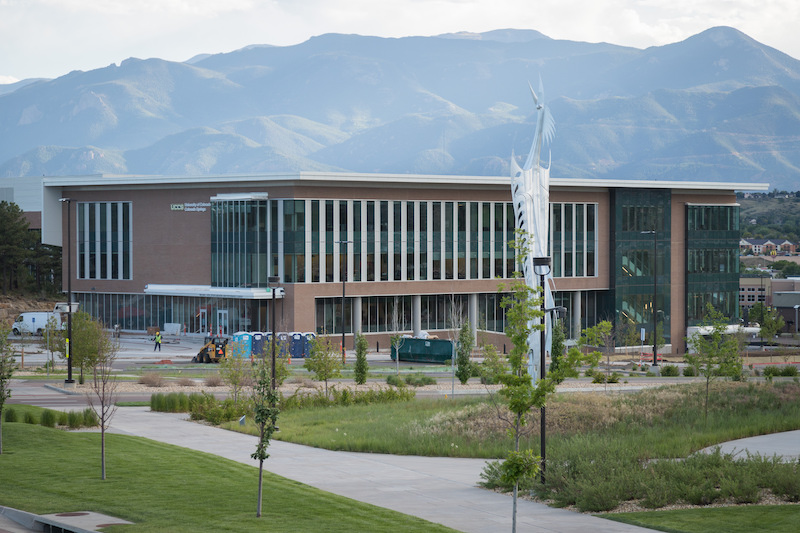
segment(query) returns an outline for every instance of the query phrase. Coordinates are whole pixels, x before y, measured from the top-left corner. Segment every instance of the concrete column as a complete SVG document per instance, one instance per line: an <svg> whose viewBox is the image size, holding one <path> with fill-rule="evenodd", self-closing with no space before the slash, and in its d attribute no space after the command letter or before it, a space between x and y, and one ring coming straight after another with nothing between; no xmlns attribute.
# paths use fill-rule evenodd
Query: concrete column
<svg viewBox="0 0 800 533"><path fill-rule="evenodd" d="M355 297L352 299L353 325L353 329L354 333L362 333L362 325L361 321L362 313L362 297Z"/></svg>
<svg viewBox="0 0 800 533"><path fill-rule="evenodd" d="M413 337L419 337L421 330L421 295L412 295L412 333Z"/></svg>
<svg viewBox="0 0 800 533"><path fill-rule="evenodd" d="M575 291L573 294L573 326L575 333L575 339L579 339L581 334L581 330L582 304L582 291Z"/></svg>
<svg viewBox="0 0 800 533"><path fill-rule="evenodd" d="M468 306L468 310L470 326L473 334L473 338L477 340L477 336L478 320L479 319L478 312L478 295L474 293L469 295Z"/></svg>

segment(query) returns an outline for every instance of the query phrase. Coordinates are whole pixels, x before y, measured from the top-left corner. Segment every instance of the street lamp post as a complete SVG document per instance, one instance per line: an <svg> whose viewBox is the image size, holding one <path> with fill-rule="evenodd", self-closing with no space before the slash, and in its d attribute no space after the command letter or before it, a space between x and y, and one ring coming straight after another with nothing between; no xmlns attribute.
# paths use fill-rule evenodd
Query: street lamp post
<svg viewBox="0 0 800 533"><path fill-rule="evenodd" d="M276 289L275 284L279 283L280 279L278 276L269 276L267 281L271 291L271 306L270 315L272 333L271 344L271 389L274 393L276 389L276 334L275 291Z"/></svg>
<svg viewBox="0 0 800 533"><path fill-rule="evenodd" d="M72 348L70 345L72 338L72 315L71 268L71 198L60 198L59 202L66 202L67 206L67 279L68 296L67 323L67 336L65 344L65 348L67 359L68 375L65 384L74 384L74 380L72 376Z"/></svg>
<svg viewBox="0 0 800 533"><path fill-rule="evenodd" d="M648 231L641 231L642 234L653 234L653 294L652 301L653 341L653 361L652 366L658 366L657 351L657 281L657 234L655 229Z"/></svg>
<svg viewBox="0 0 800 533"><path fill-rule="evenodd" d="M343 265L340 269L340 276L342 280L342 289L341 310L342 316L341 320L342 326L342 335L341 346L342 364L346 364L345 337L345 284L347 277L347 244L354 242L349 240L334 241L338 244L343 245L344 251L344 261L339 262ZM342 256L341 251L340 247L340 256Z"/></svg>
<svg viewBox="0 0 800 533"><path fill-rule="evenodd" d="M795 335L797 335L798 331L798 323L797 325L798 319L798 309L800 308L800 304L796 305L794 305L795 315Z"/></svg>
<svg viewBox="0 0 800 533"><path fill-rule="evenodd" d="M539 274L540 280L541 294L542 328L540 332L540 379L544 379L546 372L545 356L546 328L545 283L545 276L551 272L550 263L550 257L533 258L534 272ZM544 405L540 409L540 441L541 459L540 470L541 482L545 484L546 456L546 409Z"/></svg>

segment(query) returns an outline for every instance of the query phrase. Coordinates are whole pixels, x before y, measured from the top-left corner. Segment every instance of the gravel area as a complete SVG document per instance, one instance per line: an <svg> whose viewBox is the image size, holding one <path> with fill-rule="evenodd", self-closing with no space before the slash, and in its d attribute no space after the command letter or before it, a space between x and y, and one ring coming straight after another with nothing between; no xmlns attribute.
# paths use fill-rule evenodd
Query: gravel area
<svg viewBox="0 0 800 533"><path fill-rule="evenodd" d="M166 378L161 386L153 386L132 381L119 380L117 384L117 393L154 393L183 392L188 394L198 392L225 393L231 391L228 385L210 385L199 379L192 380L194 385L182 384L174 379ZM647 387L656 387L669 384L669 382L649 378L645 383L594 384L588 381L568 380L557 387L558 392L618 392L635 390ZM436 384L417 387L411 387L420 394L437 394L446 395L453 391L457 394L479 394L499 391L500 385L485 385L473 380L464 385L456 381L454 387L450 379L440 378ZM303 378L299 379L290 378L278 389L285 395L290 395L299 390L312 392L316 390L324 390L324 383ZM377 390L392 387L384 381L371 380L363 385L357 385L351 380L335 380L328 382L328 387L346 388L352 391ZM90 384L76 385L78 391L91 391ZM15 373L15 377L24 377L24 373Z"/></svg>

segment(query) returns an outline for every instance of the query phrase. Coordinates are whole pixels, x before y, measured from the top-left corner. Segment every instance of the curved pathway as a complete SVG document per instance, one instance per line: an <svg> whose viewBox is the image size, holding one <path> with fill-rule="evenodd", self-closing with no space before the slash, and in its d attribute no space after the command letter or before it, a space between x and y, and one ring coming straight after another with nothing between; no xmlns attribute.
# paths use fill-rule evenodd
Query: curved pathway
<svg viewBox="0 0 800 533"><path fill-rule="evenodd" d="M485 461L478 459L442 458L337 452L272 440L269 449L270 456L264 464L265 470L337 494L439 523L464 532L491 533L510 530L512 501L509 496L481 489L476 486ZM112 420L112 431L128 434L202 451L254 466L258 463L249 457L256 447L256 437L223 430L188 421L185 414L154 413L145 407L119 408ZM631 532L648 530L587 515L572 512L520 499L518 503L518 532Z"/></svg>

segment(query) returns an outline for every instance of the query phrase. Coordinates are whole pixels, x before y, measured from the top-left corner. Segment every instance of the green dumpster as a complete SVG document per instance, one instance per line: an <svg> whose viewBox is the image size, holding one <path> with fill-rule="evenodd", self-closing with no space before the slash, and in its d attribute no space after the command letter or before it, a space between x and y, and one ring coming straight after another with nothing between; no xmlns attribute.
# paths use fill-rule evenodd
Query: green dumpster
<svg viewBox="0 0 800 533"><path fill-rule="evenodd" d="M399 361L445 364L451 362L453 350L451 340L429 339L403 338L399 347ZM391 358L394 362L397 358L397 351L393 345L391 351Z"/></svg>

